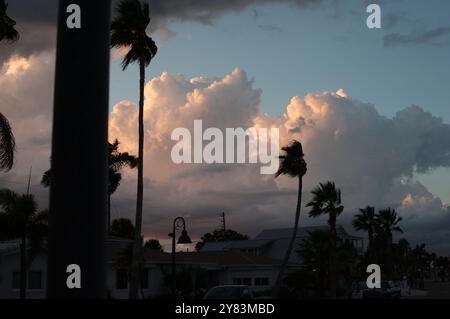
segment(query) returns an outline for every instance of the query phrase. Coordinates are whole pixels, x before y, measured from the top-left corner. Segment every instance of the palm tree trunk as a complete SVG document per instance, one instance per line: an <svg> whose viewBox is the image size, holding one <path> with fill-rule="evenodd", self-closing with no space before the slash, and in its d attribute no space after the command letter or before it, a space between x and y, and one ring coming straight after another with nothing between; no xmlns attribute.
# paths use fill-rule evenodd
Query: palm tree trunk
<svg viewBox="0 0 450 319"><path fill-rule="evenodd" d="M387 271L388 277L390 280L393 274L393 259L392 238L392 234L387 234L387 245L386 249L387 261Z"/></svg>
<svg viewBox="0 0 450 319"><path fill-rule="evenodd" d="M137 299L139 290L139 265L141 250L140 248L141 244L142 212L143 208L143 164L144 142L144 94L145 72L145 65L143 61L140 61L139 65L140 71L140 88L139 111L139 134L138 157L138 164L137 199L136 206L135 227L135 231L133 253L133 257L131 269L130 288L129 295L130 299Z"/></svg>
<svg viewBox="0 0 450 319"><path fill-rule="evenodd" d="M108 199L107 206L108 211L107 220L107 234L109 235L111 231L111 195L108 191Z"/></svg>
<svg viewBox="0 0 450 319"><path fill-rule="evenodd" d="M369 261L372 262L374 261L374 257L373 236L373 229L371 228L369 228L368 232L368 236L369 242L368 251Z"/></svg>
<svg viewBox="0 0 450 319"><path fill-rule="evenodd" d="M26 297L27 272L26 257L26 231L22 231L20 250L20 299L25 299Z"/></svg>
<svg viewBox="0 0 450 319"><path fill-rule="evenodd" d="M277 278L273 293L274 297L279 298L281 290L282 282L286 268L290 258L295 240L297 236L298 227L301 209L302 189L302 178L300 175L299 179L298 192L298 197L295 217L294 228L286 253L279 272Z"/></svg>
<svg viewBox="0 0 450 319"><path fill-rule="evenodd" d="M330 254L329 267L330 265L329 274L329 280L330 298L336 299L337 295L337 256L336 249L337 243L336 220L336 213L330 213L329 221L330 231Z"/></svg>

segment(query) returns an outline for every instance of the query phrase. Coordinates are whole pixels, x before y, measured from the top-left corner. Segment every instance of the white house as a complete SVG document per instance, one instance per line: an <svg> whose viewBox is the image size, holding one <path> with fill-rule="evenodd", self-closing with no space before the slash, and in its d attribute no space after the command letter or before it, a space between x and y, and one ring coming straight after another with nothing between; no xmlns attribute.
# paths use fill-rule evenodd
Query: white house
<svg viewBox="0 0 450 319"><path fill-rule="evenodd" d="M205 243L200 250L202 252L225 251L239 251L258 256L262 256L269 257L276 260L281 260L283 259L293 232L293 228L283 228L279 229L268 229L261 231L253 240L248 240L221 242L213 242ZM328 231L330 226L311 226L309 227L302 227L298 228L297 235L294 244L294 250L290 257L290 262L296 264L302 264L301 254L298 251L301 243L311 232L318 231ZM339 239L351 244L361 252L363 251L363 238L350 235L342 225L337 225L337 234Z"/></svg>

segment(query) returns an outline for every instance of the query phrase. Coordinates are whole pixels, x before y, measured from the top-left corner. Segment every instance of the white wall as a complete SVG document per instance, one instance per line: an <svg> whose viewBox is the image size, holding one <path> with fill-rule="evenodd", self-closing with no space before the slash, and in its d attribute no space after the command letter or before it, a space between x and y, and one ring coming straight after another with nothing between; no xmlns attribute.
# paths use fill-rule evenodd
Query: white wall
<svg viewBox="0 0 450 319"><path fill-rule="evenodd" d="M19 298L19 289L12 289L12 285L13 271L20 271L20 254L16 253L9 255L4 255L0 257L0 299ZM45 298L46 276L46 256L40 253L34 260L29 270L30 271L36 270L37 271L41 271L42 275L41 280L41 285L44 289L34 290L27 289L27 293L26 295L27 299L40 299Z"/></svg>
<svg viewBox="0 0 450 319"><path fill-rule="evenodd" d="M269 268L265 269L262 268L258 269L242 269L224 270L220 272L219 277L220 285L233 285L233 278L251 278L252 288L256 291L260 291L267 290L273 287L275 283L278 272L278 268L274 269ZM269 282L269 286L254 286L254 279L259 277L260 278L268 278Z"/></svg>

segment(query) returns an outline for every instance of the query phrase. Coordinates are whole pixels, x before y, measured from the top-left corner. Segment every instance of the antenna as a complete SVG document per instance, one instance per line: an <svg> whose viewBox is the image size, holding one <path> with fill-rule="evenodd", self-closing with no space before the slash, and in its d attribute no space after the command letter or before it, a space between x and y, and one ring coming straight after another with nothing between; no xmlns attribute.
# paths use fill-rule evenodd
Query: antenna
<svg viewBox="0 0 450 319"><path fill-rule="evenodd" d="M32 166L30 166L29 176L28 177L27 192L27 196L29 195L30 189L31 176L32 172Z"/></svg>
<svg viewBox="0 0 450 319"><path fill-rule="evenodd" d="M222 228L223 232L226 232L226 227L225 216L225 212L222 212Z"/></svg>

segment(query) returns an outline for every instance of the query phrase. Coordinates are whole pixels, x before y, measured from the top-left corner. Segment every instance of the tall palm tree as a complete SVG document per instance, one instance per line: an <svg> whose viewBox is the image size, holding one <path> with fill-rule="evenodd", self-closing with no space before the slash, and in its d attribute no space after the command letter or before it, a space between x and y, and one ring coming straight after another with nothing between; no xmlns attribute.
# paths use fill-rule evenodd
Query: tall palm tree
<svg viewBox="0 0 450 319"><path fill-rule="evenodd" d="M42 243L47 233L47 219L48 214L45 212L37 213L37 204L33 195L20 195L8 189L2 189L0 192L0 206L3 210L1 214L6 218L10 227L12 228L11 233L14 237L21 237L20 262L20 298L24 299L26 296L27 271L37 253L42 246ZM29 238L30 242L27 246L27 238Z"/></svg>
<svg viewBox="0 0 450 319"><path fill-rule="evenodd" d="M8 6L5 0L0 0L0 42L4 40L7 42L11 43L17 41L19 38L19 34L15 28L16 22L7 15L6 12Z"/></svg>
<svg viewBox="0 0 450 319"><path fill-rule="evenodd" d="M8 119L0 112L0 170L4 170L9 171L12 167L14 162L15 140Z"/></svg>
<svg viewBox="0 0 450 319"><path fill-rule="evenodd" d="M384 238L385 247L386 251L386 259L387 273L390 277L393 273L393 232L397 232L402 233L402 229L397 225L402 221L402 217L399 217L395 209L387 208L389 209L380 210L377 215L376 218L377 229L378 235Z"/></svg>
<svg viewBox="0 0 450 319"><path fill-rule="evenodd" d="M306 206L311 208L308 216L315 218L324 215L328 215L328 222L330 229L330 257L329 266L330 264L329 278L330 298L337 298L337 235L336 224L337 216L343 212L344 207L341 203L341 193L340 189L337 189L334 182L329 182L324 184L320 183L317 187L312 190L313 198Z"/></svg>
<svg viewBox="0 0 450 319"><path fill-rule="evenodd" d="M274 291L275 295L279 295L285 270L289 261L297 234L298 227L301 209L303 178L307 171L307 165L304 159L304 155L302 145L299 141L294 140L287 146L282 147L281 151L284 151L284 155L279 156L280 161L279 168L275 175L275 177L282 175L287 175L293 178L298 178L298 191L297 202L293 232L280 269L278 274Z"/></svg>
<svg viewBox="0 0 450 319"><path fill-rule="evenodd" d="M122 174L120 172L124 167L135 168L137 165L138 158L132 155L127 152L120 152L119 149L120 142L116 139L113 143L108 143L108 215L107 219L108 233L110 232L111 228L111 195L116 191L120 184L122 178ZM51 171L49 168L43 175L41 180L41 184L46 187L50 186Z"/></svg>
<svg viewBox="0 0 450 319"><path fill-rule="evenodd" d="M368 232L368 238L369 242L368 247L368 254L371 259L373 251L374 233L376 224L376 219L375 208L370 206L359 209L360 213L354 216L353 223L353 227L358 231L362 230Z"/></svg>
<svg viewBox="0 0 450 319"><path fill-rule="evenodd" d="M139 65L140 76L139 87L139 109L138 130L139 134L138 153L138 166L137 195L135 225L136 228L133 251L133 258L130 285L130 298L136 299L138 295L139 286L139 264L140 256L143 201L143 167L144 145L144 95L145 69L150 63L157 53L157 47L152 38L147 35L146 30L150 22L149 9L149 5L138 0L121 0L116 7L116 16L113 20L111 27L111 47L116 48L130 48L125 56L122 63L123 70L127 69L130 63L137 62Z"/></svg>

